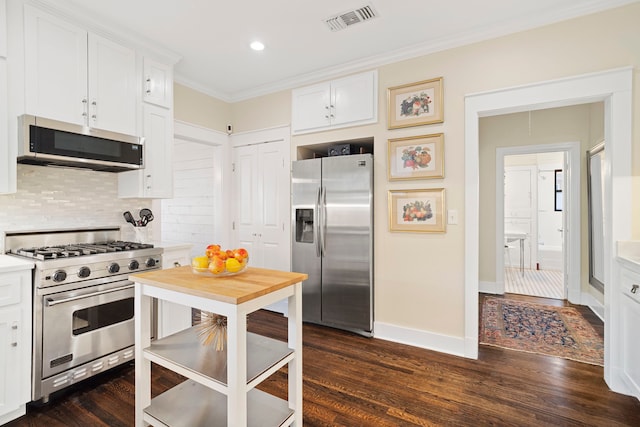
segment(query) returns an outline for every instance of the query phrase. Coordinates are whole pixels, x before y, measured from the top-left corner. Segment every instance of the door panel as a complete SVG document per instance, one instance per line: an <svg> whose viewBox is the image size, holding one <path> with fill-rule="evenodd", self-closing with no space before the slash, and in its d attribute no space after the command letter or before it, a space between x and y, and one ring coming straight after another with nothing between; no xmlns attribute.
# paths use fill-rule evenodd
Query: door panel
<svg viewBox="0 0 640 427"><path fill-rule="evenodd" d="M310 159L292 163L292 227L293 231L292 248L292 270L308 274L308 278L302 287L303 295L302 302L303 306L302 310L303 320L318 323L322 320L321 309L322 305L321 284L321 262L319 254L317 227L319 223L318 212L316 208L320 186L321 172L321 159Z"/></svg>
<svg viewBox="0 0 640 427"><path fill-rule="evenodd" d="M372 294L371 296L372 214L371 204L372 196L372 162L370 156L346 156L323 159L322 175L326 198L324 221L326 229L323 239L325 248L322 269L322 317L324 322L368 331L372 329L371 312Z"/></svg>

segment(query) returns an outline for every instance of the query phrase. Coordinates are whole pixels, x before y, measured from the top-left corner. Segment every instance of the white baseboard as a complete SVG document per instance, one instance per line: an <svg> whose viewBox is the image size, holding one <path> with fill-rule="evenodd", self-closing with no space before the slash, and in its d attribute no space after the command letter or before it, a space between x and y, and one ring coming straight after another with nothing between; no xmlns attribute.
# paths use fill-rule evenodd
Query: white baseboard
<svg viewBox="0 0 640 427"><path fill-rule="evenodd" d="M382 322L374 322L374 338L390 341L454 355L465 357L465 339L458 337L453 337L410 328L403 327Z"/></svg>
<svg viewBox="0 0 640 427"><path fill-rule="evenodd" d="M586 292L582 292L581 297L581 301L582 305L588 306L604 323L604 306L592 295Z"/></svg>

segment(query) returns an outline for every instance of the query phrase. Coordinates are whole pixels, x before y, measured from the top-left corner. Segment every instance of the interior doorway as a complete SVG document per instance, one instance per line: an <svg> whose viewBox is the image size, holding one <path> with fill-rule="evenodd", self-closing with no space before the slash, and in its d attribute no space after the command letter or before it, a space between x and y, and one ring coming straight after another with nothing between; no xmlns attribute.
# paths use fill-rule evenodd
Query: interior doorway
<svg viewBox="0 0 640 427"><path fill-rule="evenodd" d="M632 143L632 92L633 68L628 67L618 69L466 96L465 102L465 314L465 356L472 358L478 357L479 243L479 209L480 201L478 185L479 177L479 118L512 112L599 101L604 101L605 132L604 139L610 144L611 150L606 150L604 163L606 172L603 179L606 197L603 227L606 237L603 244L605 282L611 282L615 268L614 243L619 240L629 240L631 236L631 219L628 213L631 209L630 195L631 191L631 165L630 158ZM620 291L605 287L604 298L605 336L605 357L604 378L613 391L628 392L628 387L619 374L623 344L619 336L618 312L621 298ZM617 187L612 192L614 179Z"/></svg>
<svg viewBox="0 0 640 427"><path fill-rule="evenodd" d="M503 185L504 189L503 208L504 231L503 272L505 292L554 299L566 299L564 231L564 214L568 209L563 205L565 190L564 185L565 155L564 151L552 152L545 151L527 154L509 154L504 156Z"/></svg>

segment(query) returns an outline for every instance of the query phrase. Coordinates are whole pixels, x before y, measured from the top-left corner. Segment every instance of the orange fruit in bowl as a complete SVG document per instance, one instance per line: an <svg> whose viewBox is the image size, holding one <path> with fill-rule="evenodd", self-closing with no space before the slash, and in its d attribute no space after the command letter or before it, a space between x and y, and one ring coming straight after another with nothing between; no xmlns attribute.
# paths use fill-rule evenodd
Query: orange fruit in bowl
<svg viewBox="0 0 640 427"><path fill-rule="evenodd" d="M214 256L209 265L209 271L213 274L220 274L224 272L226 267L225 261L221 259L218 257Z"/></svg>

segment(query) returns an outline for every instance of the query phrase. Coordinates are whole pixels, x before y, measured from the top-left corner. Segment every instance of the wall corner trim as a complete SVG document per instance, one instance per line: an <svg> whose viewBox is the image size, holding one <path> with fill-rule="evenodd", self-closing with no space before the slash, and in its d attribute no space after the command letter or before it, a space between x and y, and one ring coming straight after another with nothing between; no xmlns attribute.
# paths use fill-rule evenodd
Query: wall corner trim
<svg viewBox="0 0 640 427"><path fill-rule="evenodd" d="M374 327L374 338L398 343L449 354L457 356L465 357L465 339L461 337L448 336L427 331L400 326L382 322L375 322Z"/></svg>

